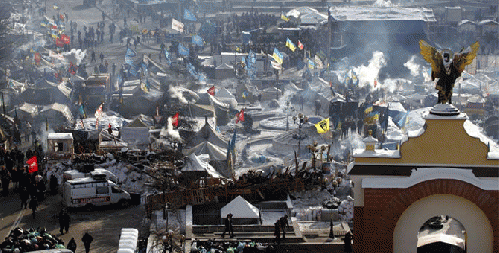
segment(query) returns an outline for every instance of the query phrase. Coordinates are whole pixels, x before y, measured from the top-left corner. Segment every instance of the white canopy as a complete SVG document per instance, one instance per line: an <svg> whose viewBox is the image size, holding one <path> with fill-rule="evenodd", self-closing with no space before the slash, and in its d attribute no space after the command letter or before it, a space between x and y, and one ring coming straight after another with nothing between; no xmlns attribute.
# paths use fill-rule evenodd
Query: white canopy
<svg viewBox="0 0 499 253"><path fill-rule="evenodd" d="M235 218L259 218L259 212L258 208L254 206L247 201L246 201L243 197L239 196L233 200L221 209L221 217L224 218L228 215L226 214L232 214L234 219Z"/></svg>
<svg viewBox="0 0 499 253"><path fill-rule="evenodd" d="M418 238L418 240L417 247L421 247L431 243L442 242L448 244L457 246L463 249L465 248L465 241L462 239L458 237L452 235L440 233L435 233L437 234L432 234L428 235Z"/></svg>
<svg viewBox="0 0 499 253"><path fill-rule="evenodd" d="M193 171L205 171L212 177L218 178L223 177L208 163L203 161L194 153L193 153L187 158L189 158L187 161L187 165L181 170L182 172Z"/></svg>

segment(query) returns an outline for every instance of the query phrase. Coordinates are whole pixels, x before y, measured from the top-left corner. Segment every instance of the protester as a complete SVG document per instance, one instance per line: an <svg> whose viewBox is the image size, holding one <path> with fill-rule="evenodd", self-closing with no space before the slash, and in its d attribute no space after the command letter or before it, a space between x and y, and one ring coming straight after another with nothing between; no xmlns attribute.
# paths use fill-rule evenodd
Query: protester
<svg viewBox="0 0 499 253"><path fill-rule="evenodd" d="M77 244L76 243L74 238L70 238L72 239L68 242L67 247L67 249L71 250L72 252L76 253Z"/></svg>
<svg viewBox="0 0 499 253"><path fill-rule="evenodd" d="M59 214L58 220L59 218L60 231L61 235L64 235L64 230L68 233L70 221L70 217L66 210L67 209L62 209Z"/></svg>
<svg viewBox="0 0 499 253"><path fill-rule="evenodd" d="M27 202L29 198L29 193L27 188L26 187L22 187L20 191L21 208L22 209L24 209L28 207Z"/></svg>
<svg viewBox="0 0 499 253"><path fill-rule="evenodd" d="M345 238L343 239L344 243L344 252L352 252L351 242L352 240L352 235L349 230L345 235Z"/></svg>
<svg viewBox="0 0 499 253"><path fill-rule="evenodd" d="M85 250L86 253L89 253L90 251L90 247L92 240L93 242L93 238L88 232L88 231L83 235L82 239L81 239L84 244Z"/></svg>
<svg viewBox="0 0 499 253"><path fill-rule="evenodd" d="M225 220L225 228L224 232L223 232L221 237L224 238L224 237L227 232L232 239L234 235L233 228L233 223L232 219L233 215L231 214L227 214L227 216Z"/></svg>
<svg viewBox="0 0 499 253"><path fill-rule="evenodd" d="M285 239L286 229L288 226L289 228L288 219L288 215L284 215L286 216L281 217L278 222L282 232L282 238Z"/></svg>
<svg viewBox="0 0 499 253"><path fill-rule="evenodd" d="M276 244L280 244L280 230L281 228L279 220L278 221L274 223L274 228L275 242Z"/></svg>
<svg viewBox="0 0 499 253"><path fill-rule="evenodd" d="M32 196L32 197L29 203L29 207L32 211L32 216L34 220L36 217L36 212L38 204L38 202L36 196Z"/></svg>

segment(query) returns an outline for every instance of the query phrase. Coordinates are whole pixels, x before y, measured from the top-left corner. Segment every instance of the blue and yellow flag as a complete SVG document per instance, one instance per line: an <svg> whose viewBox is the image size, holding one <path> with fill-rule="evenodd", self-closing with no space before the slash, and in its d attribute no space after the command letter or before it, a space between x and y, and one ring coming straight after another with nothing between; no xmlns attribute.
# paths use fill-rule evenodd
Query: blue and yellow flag
<svg viewBox="0 0 499 253"><path fill-rule="evenodd" d="M296 47L292 41L288 38L287 38L286 43L286 45L293 53L296 49Z"/></svg>
<svg viewBox="0 0 499 253"><path fill-rule="evenodd" d="M281 19L287 22L289 21L289 18L284 15L284 13L281 13Z"/></svg>
<svg viewBox="0 0 499 253"><path fill-rule="evenodd" d="M327 118L321 121L316 124L315 125L316 128L318 133L325 133L329 131L329 118Z"/></svg>
<svg viewBox="0 0 499 253"><path fill-rule="evenodd" d="M283 62L283 57L282 52L281 54L277 48L274 48L274 52L272 56L275 61L280 64L284 63Z"/></svg>
<svg viewBox="0 0 499 253"><path fill-rule="evenodd" d="M308 65L309 69L314 69L315 68L315 64L314 61L313 61L309 59L308 60Z"/></svg>

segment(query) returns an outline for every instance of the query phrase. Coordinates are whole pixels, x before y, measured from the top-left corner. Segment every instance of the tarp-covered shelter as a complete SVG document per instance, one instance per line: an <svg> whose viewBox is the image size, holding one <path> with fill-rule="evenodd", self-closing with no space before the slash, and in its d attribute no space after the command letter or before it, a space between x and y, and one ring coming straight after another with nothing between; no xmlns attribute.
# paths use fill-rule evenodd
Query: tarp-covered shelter
<svg viewBox="0 0 499 253"><path fill-rule="evenodd" d="M260 218L259 209L240 196L238 196L221 209L221 216L224 220L227 216L227 214L233 214L233 224L257 224Z"/></svg>
<svg viewBox="0 0 499 253"><path fill-rule="evenodd" d="M147 149L149 142L149 128L139 117L127 125L123 127L121 133L121 139L128 144L128 148L137 148L143 150Z"/></svg>
<svg viewBox="0 0 499 253"><path fill-rule="evenodd" d="M47 153L49 157L56 158L65 158L70 157L74 154L73 139L72 133L49 133L47 137Z"/></svg>
<svg viewBox="0 0 499 253"><path fill-rule="evenodd" d="M189 179L194 180L201 178L218 178L222 177L208 162L204 161L194 153L193 153L188 156L186 165L181 169L182 173L185 177Z"/></svg>
<svg viewBox="0 0 499 253"><path fill-rule="evenodd" d="M204 142L208 142L217 147L222 148L222 149L227 147L227 141L224 140L220 134L216 132L214 127L207 122L205 122L205 125L199 130L191 141L194 147Z"/></svg>

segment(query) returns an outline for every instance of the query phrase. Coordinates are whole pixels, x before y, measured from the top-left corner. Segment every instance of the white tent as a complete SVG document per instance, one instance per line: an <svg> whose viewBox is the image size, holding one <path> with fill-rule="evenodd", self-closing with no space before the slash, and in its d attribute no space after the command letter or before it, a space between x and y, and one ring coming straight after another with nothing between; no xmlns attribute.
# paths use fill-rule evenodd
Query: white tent
<svg viewBox="0 0 499 253"><path fill-rule="evenodd" d="M243 198L243 197L239 196L233 200L221 209L221 217L224 218L228 215L226 214L232 214L235 219L241 218L246 219L258 219L259 217L259 212L258 208L254 206L247 201Z"/></svg>
<svg viewBox="0 0 499 253"><path fill-rule="evenodd" d="M193 153L188 157L187 164L181 171L184 172L207 171L205 172L210 176L216 178L218 178L223 177L208 163L203 161L194 153Z"/></svg>
<svg viewBox="0 0 499 253"><path fill-rule="evenodd" d="M223 149L215 145L208 141L206 141L199 144L191 149L187 150L185 150L185 154L189 155L193 153L199 156L199 155L204 154L208 154L211 161L212 160L225 160L227 159L227 155L226 150Z"/></svg>

